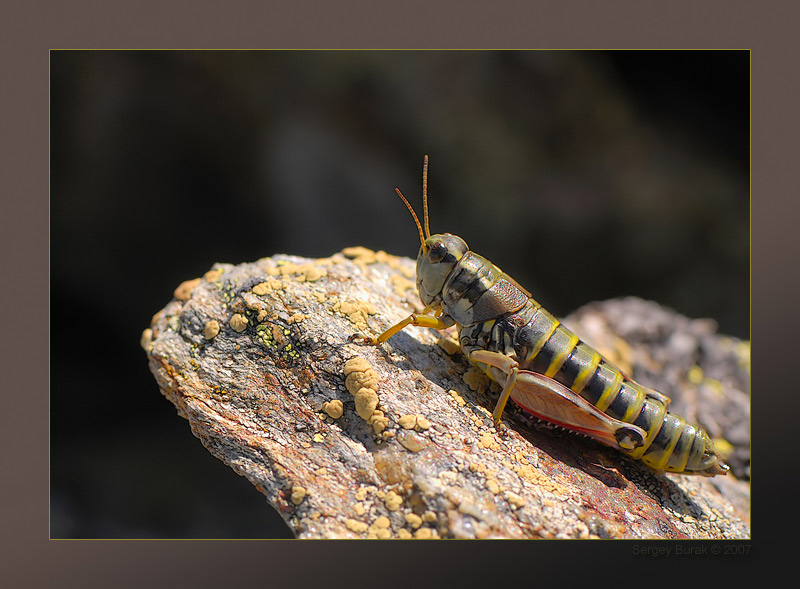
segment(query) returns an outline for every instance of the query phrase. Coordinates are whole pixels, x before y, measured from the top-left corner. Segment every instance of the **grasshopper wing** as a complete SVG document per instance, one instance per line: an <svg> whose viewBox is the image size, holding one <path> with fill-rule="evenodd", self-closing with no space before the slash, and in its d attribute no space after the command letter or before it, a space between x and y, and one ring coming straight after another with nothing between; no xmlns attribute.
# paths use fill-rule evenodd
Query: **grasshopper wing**
<svg viewBox="0 0 800 589"><path fill-rule="evenodd" d="M568 388L552 379L530 371L519 371L510 396L518 406L532 415L560 426L580 433L592 438L605 445L624 451L630 451L644 444L646 436L645 431L634 425L617 420L602 412Z"/></svg>

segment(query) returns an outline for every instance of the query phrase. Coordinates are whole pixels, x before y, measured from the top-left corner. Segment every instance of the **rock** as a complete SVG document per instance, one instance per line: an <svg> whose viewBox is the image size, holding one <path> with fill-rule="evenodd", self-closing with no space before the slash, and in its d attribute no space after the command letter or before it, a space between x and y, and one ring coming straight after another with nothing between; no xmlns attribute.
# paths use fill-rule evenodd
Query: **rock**
<svg viewBox="0 0 800 589"><path fill-rule="evenodd" d="M430 329L408 327L378 348L348 342L354 333L376 334L421 307L414 285L414 261L352 247L329 258L314 260L280 255L241 265L216 264L203 278L183 283L170 303L154 317L141 342L159 386L207 449L262 492L299 538L749 538L749 485L732 474L710 478L655 474L644 465L586 438L529 420L509 406L500 432L492 426L491 412L499 389L470 367L448 336ZM623 329L609 340L619 347L628 333L639 330L662 334L628 357L636 377L665 367L676 384L693 383L692 393L679 401L717 436L730 438L739 460L746 426L724 420L701 393L706 378L719 382L709 394L725 407L731 394L738 406L747 387L729 384L742 367L719 368L719 358L729 358L714 334L685 319L679 331L674 313L665 325L650 303L626 299L588 308L567 319L577 332L586 320L596 338L610 327ZM641 318L655 314L654 324L619 326L625 308L642 308ZM673 376L690 363L691 379ZM730 342L739 351L741 342Z"/></svg>

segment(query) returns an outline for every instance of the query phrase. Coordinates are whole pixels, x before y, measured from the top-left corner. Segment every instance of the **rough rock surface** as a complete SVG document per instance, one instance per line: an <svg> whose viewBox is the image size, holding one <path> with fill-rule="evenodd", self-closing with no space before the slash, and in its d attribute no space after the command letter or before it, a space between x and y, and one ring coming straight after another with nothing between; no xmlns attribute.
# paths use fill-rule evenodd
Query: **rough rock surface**
<svg viewBox="0 0 800 589"><path fill-rule="evenodd" d="M179 285L171 302L154 317L141 342L161 390L210 452L253 483L300 538L556 538L749 538L749 486L745 479L749 462L749 345L714 334L709 321L692 321L647 302L631 299L588 305L564 322L638 379L673 397L672 409L700 423L731 452L733 470L725 477L707 478L659 474L591 440L527 419L509 405L501 432L492 427L491 412L499 389L471 368L446 333L408 327L379 348L349 343L347 337L360 332L376 334L421 307L414 286L414 261L354 247L328 258L315 260L280 255L241 265L216 264L205 276Z"/></svg>

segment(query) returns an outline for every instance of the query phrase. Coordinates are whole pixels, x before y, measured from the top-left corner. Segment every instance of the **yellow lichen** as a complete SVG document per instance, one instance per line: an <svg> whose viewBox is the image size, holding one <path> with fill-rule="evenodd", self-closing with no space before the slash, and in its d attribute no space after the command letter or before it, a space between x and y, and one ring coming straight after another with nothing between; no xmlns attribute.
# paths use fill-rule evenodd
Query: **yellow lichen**
<svg viewBox="0 0 800 589"><path fill-rule="evenodd" d="M230 324L231 328L237 332L241 332L245 330L248 323L248 318L241 314L237 313L232 316L230 320Z"/></svg>
<svg viewBox="0 0 800 589"><path fill-rule="evenodd" d="M401 428L406 429L413 429L417 422L417 415L402 415L398 420L398 424Z"/></svg>
<svg viewBox="0 0 800 589"><path fill-rule="evenodd" d="M405 515L406 523L413 529L418 529L422 524L422 518L414 513L409 513Z"/></svg>
<svg viewBox="0 0 800 589"><path fill-rule="evenodd" d="M435 512L429 510L429 511L424 512L422 516L421 516L423 521L427 523L432 523L436 521L437 519Z"/></svg>
<svg viewBox="0 0 800 589"><path fill-rule="evenodd" d="M204 337L206 340L210 340L214 338L219 333L220 329L219 323L213 319L206 322L204 328Z"/></svg>
<svg viewBox="0 0 800 589"><path fill-rule="evenodd" d="M423 431L428 430L431 426L431 422L426 418L422 416L417 416L415 428L419 431Z"/></svg>
<svg viewBox="0 0 800 589"><path fill-rule="evenodd" d="M372 315L376 313L376 309L372 304L360 301L353 302L347 301L341 301L337 310L346 315L349 315L360 311L366 315Z"/></svg>
<svg viewBox="0 0 800 589"><path fill-rule="evenodd" d="M487 432L481 435L481 437L479 441L479 445L483 448L490 449L495 449L499 448L499 444L495 440L493 436Z"/></svg>
<svg viewBox="0 0 800 589"><path fill-rule="evenodd" d="M200 278L194 278L196 279L188 280L183 282L176 288L174 292L174 296L176 299L185 301L189 299L193 290L199 285L202 279Z"/></svg>
<svg viewBox="0 0 800 589"><path fill-rule="evenodd" d="M376 391L379 381L378 375L364 358L354 357L347 361L344 366L343 371L346 376L345 385L348 391L354 396L356 411L361 418L371 424L376 434L383 433L389 422L382 411L377 410L379 400Z"/></svg>
<svg viewBox="0 0 800 589"><path fill-rule="evenodd" d="M291 490L291 500L295 505L299 505L302 502L306 495L306 489L301 486L293 486Z"/></svg>
<svg viewBox="0 0 800 589"><path fill-rule="evenodd" d="M378 396L374 390L367 388L360 388L354 396L356 411L361 418L368 421L379 404Z"/></svg>
<svg viewBox="0 0 800 589"><path fill-rule="evenodd" d="M462 380L474 391L484 391L489 384L490 380L486 374L474 367L472 367L463 375Z"/></svg>
<svg viewBox="0 0 800 589"><path fill-rule="evenodd" d="M371 424L375 433L378 434L382 434L388 425L389 421L387 417L385 417L383 412L376 409L367 421Z"/></svg>
<svg viewBox="0 0 800 589"><path fill-rule="evenodd" d="M317 280L327 275L327 271L323 268L319 268L315 266L311 266L303 269L303 276L305 281L312 282Z"/></svg>
<svg viewBox="0 0 800 589"><path fill-rule="evenodd" d="M443 337L438 340L437 343L448 355L454 355L461 351L458 341L451 337Z"/></svg>
<svg viewBox="0 0 800 589"><path fill-rule="evenodd" d="M452 389L450 389L449 391L448 389L448 394L454 399L459 406L465 406L466 402L460 394L456 391Z"/></svg>
<svg viewBox="0 0 800 589"><path fill-rule="evenodd" d="M730 457L733 453L735 449L733 445L727 440L723 438L717 437L712 440L715 448L720 456L724 459Z"/></svg>
<svg viewBox="0 0 800 589"><path fill-rule="evenodd" d="M260 282L253 287L253 293L258 295L263 296L270 293L275 290L283 290L283 283L275 278L268 278L266 281Z"/></svg>
<svg viewBox="0 0 800 589"><path fill-rule="evenodd" d="M749 341L739 341L735 347L735 353L738 359L738 365L743 368L750 370L751 358L751 345Z"/></svg>
<svg viewBox="0 0 800 589"><path fill-rule="evenodd" d="M212 283L218 280L223 273L223 269L217 268L218 269L209 270L204 274L203 279L207 282Z"/></svg>
<svg viewBox="0 0 800 589"><path fill-rule="evenodd" d="M269 285L265 282L260 283L253 286L252 291L254 294L262 296L268 294L272 290Z"/></svg>
<svg viewBox="0 0 800 589"><path fill-rule="evenodd" d="M390 520L384 516L380 516L369 526L368 531L370 537L374 537L380 539L387 539L391 537L390 524Z"/></svg>
<svg viewBox="0 0 800 589"><path fill-rule="evenodd" d="M416 291L416 284L407 278L399 274L392 274L390 279L394 287L394 291L398 296L403 297L408 290Z"/></svg>
<svg viewBox="0 0 800 589"><path fill-rule="evenodd" d="M473 462L469 464L469 469L471 472L480 473L484 472L486 470L486 466L481 463Z"/></svg>
<svg viewBox="0 0 800 589"><path fill-rule="evenodd" d="M574 493L571 489L560 484L551 478L532 467L527 465L518 467L515 471L520 477L530 482L532 485L561 497L569 497Z"/></svg>
<svg viewBox="0 0 800 589"><path fill-rule="evenodd" d="M725 387L721 381L715 379L707 378L702 382L703 386L708 388L716 396L720 398L725 397Z"/></svg>
<svg viewBox="0 0 800 589"><path fill-rule="evenodd" d="M378 374L370 368L368 370L356 372L352 372L345 378L345 385L348 391L353 395L362 388L368 388L373 390L377 390L380 379Z"/></svg>
<svg viewBox="0 0 800 589"><path fill-rule="evenodd" d="M385 529L390 527L390 520L385 516L380 516L373 522L373 526L377 528L383 528Z"/></svg>
<svg viewBox="0 0 800 589"><path fill-rule="evenodd" d="M404 415L398 419L398 425L404 429L415 429L418 431L423 431L429 429L431 426L431 422L424 417L419 415Z"/></svg>
<svg viewBox="0 0 800 589"><path fill-rule="evenodd" d="M341 252L345 257L350 258L355 258L361 255L371 254L375 253L373 251L363 246L350 246L352 247L347 247L341 250Z"/></svg>
<svg viewBox="0 0 800 589"><path fill-rule="evenodd" d="M368 328L367 319L367 315L373 315L377 312L373 304L359 301L354 302L346 301L337 301L333 306L333 310L344 315L361 330L365 330Z"/></svg>
<svg viewBox="0 0 800 589"><path fill-rule="evenodd" d="M341 401L337 399L328 402L324 402L322 406L322 410L329 416L333 419L337 419L341 417L343 413L343 405Z"/></svg>
<svg viewBox="0 0 800 589"><path fill-rule="evenodd" d="M344 366L343 371L346 376L353 372L362 372L371 369L371 365L365 358L359 357L355 357L350 359L346 362Z"/></svg>
<svg viewBox="0 0 800 589"><path fill-rule="evenodd" d="M398 510L403 503L403 499L393 491L390 491L384 498L384 502L386 507L388 511L393 512Z"/></svg>
<svg viewBox="0 0 800 589"><path fill-rule="evenodd" d="M439 473L439 477L443 483L450 485L454 485L457 481L458 477L458 473L456 471L446 470Z"/></svg>
<svg viewBox="0 0 800 589"><path fill-rule="evenodd" d="M352 259L356 263L364 265L374 263L376 260L375 252L363 246L352 247L344 248L341 253L346 257Z"/></svg>
<svg viewBox="0 0 800 589"><path fill-rule="evenodd" d="M146 352L150 352L152 348L153 329L147 328L142 333L140 340L140 345Z"/></svg>
<svg viewBox="0 0 800 589"><path fill-rule="evenodd" d="M488 479L486 482L486 487L492 494L497 495L501 489L499 483L494 479Z"/></svg>
<svg viewBox="0 0 800 589"><path fill-rule="evenodd" d="M348 391L354 396L360 389L365 388L376 390L380 379L367 360L359 357L349 359L345 364L343 371L346 376L345 385Z"/></svg>
<svg viewBox="0 0 800 589"><path fill-rule="evenodd" d="M353 519L349 518L345 520L345 526L350 530L356 533L363 533L367 531L368 527L366 523Z"/></svg>
<svg viewBox="0 0 800 589"><path fill-rule="evenodd" d="M278 266L267 269L267 274L274 276L280 275L286 277L292 276L295 281L302 282L306 281L311 282L327 275L327 271L323 268L316 267L312 264L297 264L289 262L281 263L279 262Z"/></svg>
<svg viewBox="0 0 800 589"><path fill-rule="evenodd" d="M513 506L517 508L522 508L525 504L525 500L519 495L511 491L506 491L504 495L506 500Z"/></svg>
<svg viewBox="0 0 800 589"><path fill-rule="evenodd" d="M693 384L700 384L703 380L704 377L702 368L698 365L694 364L689 370L687 376L688 381Z"/></svg>

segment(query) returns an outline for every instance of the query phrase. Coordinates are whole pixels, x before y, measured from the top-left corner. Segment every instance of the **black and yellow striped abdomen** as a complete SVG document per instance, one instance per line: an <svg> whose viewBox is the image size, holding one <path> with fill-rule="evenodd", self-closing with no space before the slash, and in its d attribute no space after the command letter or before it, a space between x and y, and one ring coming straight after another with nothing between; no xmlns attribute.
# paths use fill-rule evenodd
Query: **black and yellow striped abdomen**
<svg viewBox="0 0 800 589"><path fill-rule="evenodd" d="M583 342L533 299L529 299L523 308L490 321L470 326L461 326L460 343L466 354L475 349L486 349L510 356L517 360L520 369L542 374L562 384L611 417L638 426L647 433L645 444L627 452L633 458L641 460L656 470L663 471L683 472L692 455L702 454L706 447L707 434L667 411L667 398L628 378L614 365L604 360L598 352Z"/></svg>

